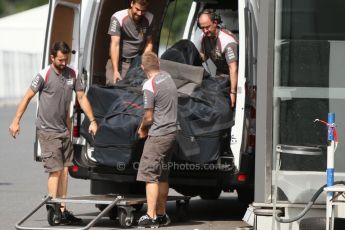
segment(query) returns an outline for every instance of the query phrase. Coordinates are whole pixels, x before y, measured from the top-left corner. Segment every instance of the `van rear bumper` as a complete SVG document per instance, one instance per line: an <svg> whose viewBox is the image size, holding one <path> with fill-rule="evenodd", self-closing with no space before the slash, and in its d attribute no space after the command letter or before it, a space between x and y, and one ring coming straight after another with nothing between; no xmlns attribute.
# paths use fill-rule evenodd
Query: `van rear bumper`
<svg viewBox="0 0 345 230"><path fill-rule="evenodd" d="M197 172L183 171L184 172L171 171L169 178L169 183L171 187L178 186L193 186L212 187L216 187L225 190L233 189L234 179L236 178L236 174L231 171L224 171L226 172L219 171L213 172L201 171ZM80 167L78 172L74 172L70 170L70 175L75 178L96 180L101 181L109 181L119 183L136 183L136 171L119 173L112 172L112 173L106 172L104 171L108 171L101 168L95 168L91 170L87 170L86 168Z"/></svg>
<svg viewBox="0 0 345 230"><path fill-rule="evenodd" d="M253 182L254 177L251 172L250 167L253 164L243 165L243 162L253 161L253 159L250 160L243 154L242 168L241 173L248 175L247 180L243 181L238 181L239 172L233 167L231 161L224 164L219 164L217 163L200 166L199 164L185 163L175 163L170 169L169 183L171 187L200 187L217 188L226 191L232 191L239 188L245 189L254 187ZM88 166L87 162L80 156L83 156L80 146L75 146L75 162L79 167L78 171L70 170L70 175L75 178L95 180L96 181L102 181L112 183L137 183L136 179L138 162L133 163L133 166L125 169L119 170L118 167L96 166Z"/></svg>

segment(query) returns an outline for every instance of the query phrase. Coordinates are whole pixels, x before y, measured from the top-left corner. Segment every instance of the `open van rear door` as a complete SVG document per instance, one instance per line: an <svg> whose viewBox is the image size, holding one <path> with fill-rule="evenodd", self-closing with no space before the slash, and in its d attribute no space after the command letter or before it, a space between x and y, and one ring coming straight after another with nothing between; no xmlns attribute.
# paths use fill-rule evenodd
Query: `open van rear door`
<svg viewBox="0 0 345 230"><path fill-rule="evenodd" d="M246 0L242 1L238 1L238 10L239 48L238 74L237 91L235 114L234 119L235 123L232 128L231 135L231 149L233 153L235 161L235 165L239 168L240 164L240 158L245 148L245 141L243 133L245 131L246 125L245 115L246 90L245 86L246 82L246 53L249 51L246 48L247 37L246 32L246 16L245 12L247 4Z"/></svg>
<svg viewBox="0 0 345 230"><path fill-rule="evenodd" d="M202 31L197 26L197 14L206 8L214 9L222 17L223 25L239 38L239 51L238 74L237 96L234 117L235 124L232 128L231 135L231 148L233 155L235 165L239 170L241 154L246 150L246 138L242 138L246 135L246 116L245 112L246 108L246 90L245 85L247 80L246 65L246 55L248 51L246 48L247 39L246 16L245 11L248 3L247 0L233 0L229 1L221 0L216 0L212 1L206 0L194 0L187 20L185 30L183 35L185 39L189 39L197 45Z"/></svg>
<svg viewBox="0 0 345 230"><path fill-rule="evenodd" d="M42 68L50 64L50 49L53 43L57 41L65 41L70 47L73 51L73 54L70 55L68 65L72 66L76 70L78 70L79 64L79 55L80 37L79 39L80 31L81 3L81 0L49 0L49 10L46 31L45 40L42 63ZM39 144L38 143L37 135L36 134L35 148L34 152L35 160L40 160L41 153ZM70 114L72 114L74 110L70 109Z"/></svg>

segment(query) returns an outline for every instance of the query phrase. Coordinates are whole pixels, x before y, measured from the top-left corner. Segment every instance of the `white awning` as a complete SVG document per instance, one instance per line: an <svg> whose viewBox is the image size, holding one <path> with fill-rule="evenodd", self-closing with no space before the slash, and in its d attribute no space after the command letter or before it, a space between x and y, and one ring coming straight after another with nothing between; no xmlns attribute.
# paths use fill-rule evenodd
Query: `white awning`
<svg viewBox="0 0 345 230"><path fill-rule="evenodd" d="M26 11L2 18L0 18L0 50L11 51L11 50L16 51L32 53L41 52L43 51L45 32L46 25L47 21L48 9L48 4L43 6L37 7Z"/></svg>

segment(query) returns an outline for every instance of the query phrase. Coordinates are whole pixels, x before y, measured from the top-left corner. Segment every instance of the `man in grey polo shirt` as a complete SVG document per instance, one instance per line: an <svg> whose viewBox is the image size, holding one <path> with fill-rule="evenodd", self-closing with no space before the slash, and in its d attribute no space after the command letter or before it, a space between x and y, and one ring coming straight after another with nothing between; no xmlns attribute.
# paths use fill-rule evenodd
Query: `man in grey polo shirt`
<svg viewBox="0 0 345 230"><path fill-rule="evenodd" d="M69 110L72 97L72 92L75 91L81 107L90 121L89 132L94 135L97 131L97 127L91 106L84 92L84 87L81 78L76 76L76 71L67 66L68 56L71 51L66 42L56 42L52 47L50 56L52 64L40 71L34 78L30 86L19 105L17 111L9 128L10 134L14 139L19 134L20 128L20 121L31 99L39 92L39 106L36 123L37 133L41 148L42 154L42 159L45 170L49 174L48 179L48 193L52 198L61 197L66 197L67 192L68 172L68 167L73 165L73 146L71 142ZM64 224L71 224L80 223L81 219L77 218L71 213L65 209L63 203L61 206L61 220L54 219L55 224L61 223Z"/></svg>
<svg viewBox="0 0 345 230"><path fill-rule="evenodd" d="M175 141L177 128L177 115L178 99L177 90L174 82L169 73L159 70L159 63L157 55L150 51L142 54L142 68L146 74L148 79L143 85L144 103L145 113L141 124L138 130L139 137L143 138L147 136L140 162L136 180L146 182L147 214L141 217L138 222L138 226L147 227L167 226L171 221L166 213L166 204L169 188L168 180L169 172L169 162L171 159L175 145Z"/></svg>
<svg viewBox="0 0 345 230"><path fill-rule="evenodd" d="M137 56L147 51L151 51L153 46L152 38L153 22L153 14L147 11L148 4L148 0L132 0L130 8L119 11L113 14L111 18L108 33L111 37L110 50L110 58L107 63L106 68L106 85L114 85L118 81L124 78L133 59Z"/></svg>
<svg viewBox="0 0 345 230"><path fill-rule="evenodd" d="M237 91L238 71L238 39L229 31L219 26L222 21L220 16L214 10L210 9L206 9L199 13L198 18L198 27L202 30L202 34L199 41L197 46L202 57L205 62L209 58L213 61L217 68L216 74L219 76L229 78L230 86L229 94L231 99L230 106L232 109L235 108Z"/></svg>

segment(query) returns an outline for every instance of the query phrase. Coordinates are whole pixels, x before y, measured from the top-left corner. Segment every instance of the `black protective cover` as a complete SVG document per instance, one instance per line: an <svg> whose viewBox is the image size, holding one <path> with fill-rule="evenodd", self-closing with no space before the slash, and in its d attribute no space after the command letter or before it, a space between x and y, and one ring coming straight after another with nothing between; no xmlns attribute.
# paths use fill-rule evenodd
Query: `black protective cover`
<svg viewBox="0 0 345 230"><path fill-rule="evenodd" d="M140 60L138 57L132 64L126 78L112 88L107 88L96 86L91 86L87 94L99 125L98 131L94 139L87 133L89 122L86 118L83 122L81 132L88 142L95 147L94 157L99 164L113 167L119 164L128 165L132 162L139 160L143 146L143 140L138 140L137 131L144 113L141 89L143 83L146 78L140 67ZM191 95L179 94L178 103L178 119L180 127L177 136L178 149L174 156L174 161L183 161L197 163L205 163L217 160L220 154L230 154L230 129L233 124L232 113L229 98L229 79L211 77L205 72L202 83L194 89ZM202 65L198 52L193 43L187 40L181 40L163 54L161 58L167 60L171 60L190 65ZM174 79L178 88L190 82L179 77Z"/></svg>

